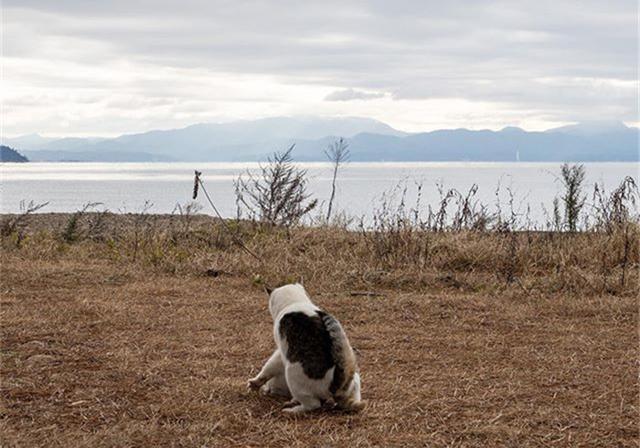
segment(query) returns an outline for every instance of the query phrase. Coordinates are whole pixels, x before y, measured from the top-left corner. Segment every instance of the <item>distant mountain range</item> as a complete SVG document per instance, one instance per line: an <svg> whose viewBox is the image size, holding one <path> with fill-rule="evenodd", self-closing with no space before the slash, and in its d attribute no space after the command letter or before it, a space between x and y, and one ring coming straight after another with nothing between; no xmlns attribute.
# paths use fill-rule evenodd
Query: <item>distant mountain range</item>
<svg viewBox="0 0 640 448"><path fill-rule="evenodd" d="M8 139L3 142L19 150L35 161L248 161L263 160L273 151L285 149L292 144L296 143L295 160L314 161L325 160L324 149L339 137L347 138L352 161L636 161L640 159L638 146L639 130L619 122L593 122L561 127L542 132L530 132L514 127L507 127L499 131L458 129L416 133L401 132L381 122L365 118L298 118L281 117L257 120L210 124L197 124L180 129L151 131L112 138L47 138L34 134Z"/></svg>

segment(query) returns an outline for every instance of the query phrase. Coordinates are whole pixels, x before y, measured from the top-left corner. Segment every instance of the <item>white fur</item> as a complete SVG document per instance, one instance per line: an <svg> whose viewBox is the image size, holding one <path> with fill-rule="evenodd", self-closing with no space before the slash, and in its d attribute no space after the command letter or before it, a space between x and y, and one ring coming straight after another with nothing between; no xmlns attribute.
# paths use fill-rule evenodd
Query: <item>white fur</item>
<svg viewBox="0 0 640 448"><path fill-rule="evenodd" d="M269 309L274 321L274 338L277 348L263 367L258 375L247 382L251 389L260 389L265 393L273 395L291 396L292 400L288 403L295 406L284 409L285 412L298 413L309 411L319 408L323 402L333 397L329 389L333 379L335 367L328 370L324 378L318 379L309 378L304 372L300 362L290 363L284 355L287 351L287 342L285 338L281 338L278 330L280 319L286 314L292 312L302 312L312 317L320 309L312 303L303 286L299 284L290 284L276 289L270 294ZM345 402L357 409L361 408L360 385L360 376L356 371L345 394L348 398Z"/></svg>

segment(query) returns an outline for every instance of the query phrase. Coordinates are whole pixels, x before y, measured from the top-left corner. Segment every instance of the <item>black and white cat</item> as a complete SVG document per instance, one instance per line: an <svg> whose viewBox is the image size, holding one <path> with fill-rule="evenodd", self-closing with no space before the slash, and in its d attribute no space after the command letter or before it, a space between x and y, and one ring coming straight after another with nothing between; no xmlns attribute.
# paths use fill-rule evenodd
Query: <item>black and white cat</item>
<svg viewBox="0 0 640 448"><path fill-rule="evenodd" d="M285 412L300 413L317 409L327 400L333 399L338 406L347 410L360 410L365 407L360 394L360 378L354 352L342 327L336 319L313 304L302 285L297 283L280 287L270 292L269 309L274 322L274 336L277 348L257 376L248 381L248 386L255 390L262 389L264 393L292 397Z"/></svg>

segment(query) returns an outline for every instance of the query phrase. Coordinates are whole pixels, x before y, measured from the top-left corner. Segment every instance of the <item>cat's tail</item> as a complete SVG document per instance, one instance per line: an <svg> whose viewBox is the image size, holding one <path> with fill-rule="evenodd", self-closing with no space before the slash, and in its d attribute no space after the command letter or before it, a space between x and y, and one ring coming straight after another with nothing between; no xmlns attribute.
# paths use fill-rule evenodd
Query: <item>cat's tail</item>
<svg viewBox="0 0 640 448"><path fill-rule="evenodd" d="M357 401L351 400L346 400L348 401L339 402L338 404L341 409L352 412L359 412L365 409L368 401L364 400Z"/></svg>
<svg viewBox="0 0 640 448"><path fill-rule="evenodd" d="M360 376L358 372L355 372L348 386L340 395L336 395L336 400L339 407L347 411L358 412L362 410L366 407L366 401L361 399L360 388Z"/></svg>
<svg viewBox="0 0 640 448"><path fill-rule="evenodd" d="M353 411L358 411L364 408L365 404L360 399L360 378L358 372L356 358L345 332L339 322L334 317L327 313L321 312L321 317L326 330L330 334L332 358L335 364L334 376L330 386L330 390L339 406L345 409Z"/></svg>

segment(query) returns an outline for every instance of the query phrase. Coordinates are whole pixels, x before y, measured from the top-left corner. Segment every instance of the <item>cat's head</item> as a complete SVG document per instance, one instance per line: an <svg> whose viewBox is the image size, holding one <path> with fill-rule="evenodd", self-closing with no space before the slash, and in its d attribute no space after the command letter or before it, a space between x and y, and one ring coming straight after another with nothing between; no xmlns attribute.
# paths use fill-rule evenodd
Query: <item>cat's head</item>
<svg viewBox="0 0 640 448"><path fill-rule="evenodd" d="M290 306L299 303L310 303L311 301L302 284L298 283L292 283L273 289L265 287L265 291L269 296L269 310L274 320L281 311Z"/></svg>

